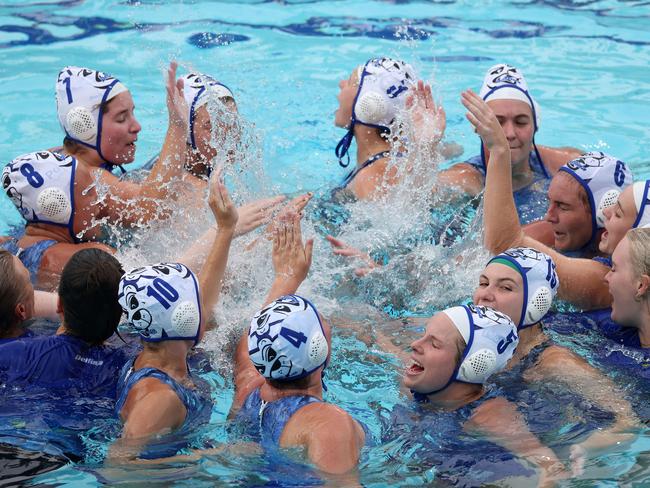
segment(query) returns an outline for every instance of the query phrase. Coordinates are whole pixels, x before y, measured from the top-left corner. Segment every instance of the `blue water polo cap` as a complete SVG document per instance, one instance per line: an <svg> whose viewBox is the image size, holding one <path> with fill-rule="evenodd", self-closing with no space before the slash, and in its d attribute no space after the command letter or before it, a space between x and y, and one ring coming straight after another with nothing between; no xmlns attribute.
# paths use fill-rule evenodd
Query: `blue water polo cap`
<svg viewBox="0 0 650 488"><path fill-rule="evenodd" d="M2 173L2 185L5 192L25 220L29 223L46 223L66 227L74 241L78 241L73 231L74 211L74 184L76 165L76 159L71 156L65 156L51 151L43 151L30 153L17 157L5 166Z"/></svg>
<svg viewBox="0 0 650 488"><path fill-rule="evenodd" d="M194 73L190 73L180 78L184 81L184 86L183 93L189 109L188 113L189 117L188 124L188 136L187 141L193 149L197 149L194 133L194 123L198 109L207 104L211 96L221 100L231 98L234 102L234 96L231 90L225 85L206 75Z"/></svg>
<svg viewBox="0 0 650 488"><path fill-rule="evenodd" d="M189 340L198 341L201 321L201 310L199 288L196 278L190 269L180 263L162 263L154 265L136 268L125 274L119 282L118 300L127 316L127 322L145 341L154 342L169 340Z"/></svg>
<svg viewBox="0 0 650 488"><path fill-rule="evenodd" d="M498 263L508 266L517 271L523 278L524 295L522 311L516 326L521 329L539 322L550 308L559 287L559 279L556 272L556 266L552 258L548 255L532 248L522 247L508 249L504 252L493 257L487 264Z"/></svg>
<svg viewBox="0 0 650 488"><path fill-rule="evenodd" d="M633 191L634 201L637 213L636 219L633 225L633 228L644 228L650 226L650 210L647 209L650 205L650 180L646 180L644 181L640 181L633 184Z"/></svg>
<svg viewBox="0 0 650 488"><path fill-rule="evenodd" d="M266 378L281 381L290 381L305 377L326 364L329 348L318 312L308 300L296 295L287 295L279 298L258 312L251 321L248 337L248 351L251 360L260 374Z"/></svg>
<svg viewBox="0 0 650 488"><path fill-rule="evenodd" d="M588 152L564 165L558 170L568 173L584 188L589 200L592 219L592 234L589 242L593 241L598 230L604 227L605 217L602 209L615 205L621 192L634 181L631 171L625 163L613 157L602 152Z"/></svg>
<svg viewBox="0 0 650 488"><path fill-rule="evenodd" d="M341 166L346 167L349 163L349 155L347 163L343 163L343 159L347 154L353 138L353 130L356 123L376 128L390 130L390 127L399 111L404 109L408 90L412 88L416 82L415 73L410 65L402 61L384 57L385 58L374 58L367 61L364 66L358 68L359 87L353 102L351 119L347 134L341 139L336 147L335 152Z"/></svg>

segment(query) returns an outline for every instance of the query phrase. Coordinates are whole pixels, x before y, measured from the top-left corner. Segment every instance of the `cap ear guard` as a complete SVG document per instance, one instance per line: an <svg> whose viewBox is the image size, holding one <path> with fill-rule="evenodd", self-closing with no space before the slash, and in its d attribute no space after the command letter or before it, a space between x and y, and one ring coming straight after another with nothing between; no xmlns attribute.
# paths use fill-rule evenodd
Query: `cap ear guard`
<svg viewBox="0 0 650 488"><path fill-rule="evenodd" d="M605 218L603 210L612 206L616 204L620 195L620 191L614 189L610 189L600 199L596 213L596 219L599 226L603 227L605 222Z"/></svg>
<svg viewBox="0 0 650 488"><path fill-rule="evenodd" d="M383 96L376 92L367 92L359 95L355 108L358 118L369 124L378 124L388 116L388 108Z"/></svg>
<svg viewBox="0 0 650 488"><path fill-rule="evenodd" d="M490 375L497 365L497 356L492 350L483 348L474 352L464 360L459 369L458 378L464 381L472 383L483 383L486 377Z"/></svg>
<svg viewBox="0 0 650 488"><path fill-rule="evenodd" d="M315 336L311 338L310 342L309 347L308 357L311 363L311 367L318 367L326 361L329 350L326 338L322 332L318 332Z"/></svg>
<svg viewBox="0 0 650 488"><path fill-rule="evenodd" d="M526 309L526 315L525 322L531 324L536 323L547 313L551 306L553 298L553 294L548 286L540 286L535 292L528 302Z"/></svg>
<svg viewBox="0 0 650 488"><path fill-rule="evenodd" d="M37 198L38 211L40 215L51 221L58 222L65 222L69 221L72 211L71 205L67 195L59 188L53 187L49 187L40 192Z"/></svg>
<svg viewBox="0 0 650 488"><path fill-rule="evenodd" d="M187 337L188 336L194 335L197 329L200 325L200 317L199 310L193 302L189 301L183 301L172 311L171 322L172 326L179 336Z"/></svg>
<svg viewBox="0 0 650 488"><path fill-rule="evenodd" d="M97 125L91 112L88 108L81 106L75 106L66 114L66 121L68 134L73 138L92 145L97 134Z"/></svg>

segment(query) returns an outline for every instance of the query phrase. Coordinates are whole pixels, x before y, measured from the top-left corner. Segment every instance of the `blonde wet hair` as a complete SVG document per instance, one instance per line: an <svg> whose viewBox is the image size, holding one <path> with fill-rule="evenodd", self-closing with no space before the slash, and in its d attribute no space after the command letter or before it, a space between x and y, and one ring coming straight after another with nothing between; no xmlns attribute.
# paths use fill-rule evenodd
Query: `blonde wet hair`
<svg viewBox="0 0 650 488"><path fill-rule="evenodd" d="M634 271L637 277L644 275L650 276L650 228L636 228L629 230L626 236L630 246L630 257Z"/></svg>

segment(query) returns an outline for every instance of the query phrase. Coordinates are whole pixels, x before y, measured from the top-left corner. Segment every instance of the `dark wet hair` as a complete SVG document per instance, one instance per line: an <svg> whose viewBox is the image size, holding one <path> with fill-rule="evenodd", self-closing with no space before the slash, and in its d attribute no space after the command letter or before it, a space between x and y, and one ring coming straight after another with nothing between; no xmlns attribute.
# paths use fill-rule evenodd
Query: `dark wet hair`
<svg viewBox="0 0 650 488"><path fill-rule="evenodd" d="M287 381L282 381L270 379L267 379L268 383L273 387L277 389L283 390L294 389L305 389L309 387L310 383L310 378L311 374L306 376L295 380Z"/></svg>
<svg viewBox="0 0 650 488"><path fill-rule="evenodd" d="M61 275L59 290L59 296L63 308L64 322L66 332L79 338L92 345L100 345L115 332L119 323L122 313L122 309L118 302L118 290L120 280L124 273L121 265L117 259L107 252L97 249L84 249L74 254L65 266Z"/></svg>
<svg viewBox="0 0 650 488"><path fill-rule="evenodd" d="M20 320L16 315L15 310L22 297L23 291L17 285L18 278L15 270L14 257L11 253L3 249L0 249L0 338L4 337Z"/></svg>

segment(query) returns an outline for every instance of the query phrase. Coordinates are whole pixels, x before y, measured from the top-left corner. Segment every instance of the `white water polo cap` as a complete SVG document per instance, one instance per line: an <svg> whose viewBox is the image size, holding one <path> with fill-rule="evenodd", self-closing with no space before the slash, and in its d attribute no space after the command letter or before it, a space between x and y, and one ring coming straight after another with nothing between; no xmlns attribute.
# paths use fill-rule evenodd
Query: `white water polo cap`
<svg viewBox="0 0 650 488"><path fill-rule="evenodd" d="M459 381L469 383L482 384L493 374L502 370L513 355L519 340L516 326L508 316L489 307L470 305L449 308L440 312L447 316L458 330L465 341L466 345L461 356L461 360L452 377L451 381Z"/></svg>
<svg viewBox="0 0 650 488"><path fill-rule="evenodd" d="M592 219L592 234L590 242L595 238L597 230L604 227L605 218L603 210L617 203L620 193L633 182L632 173L625 163L613 157L602 152L588 152L562 166L559 170L570 174L584 188L589 200Z"/></svg>
<svg viewBox="0 0 650 488"><path fill-rule="evenodd" d="M42 151L25 154L16 158L6 165L2 173L2 185L5 192L25 220L29 223L44 223L67 227L74 241L78 242L73 231L74 209L74 184L76 165L76 158L48 151Z"/></svg>
<svg viewBox="0 0 650 488"><path fill-rule="evenodd" d="M519 330L538 322L549 310L559 287L559 279L556 272L556 266L552 258L546 254L531 248L518 247L509 249L504 252L493 257L487 264L499 263L514 269L522 276L524 294L522 311L517 324Z"/></svg>
<svg viewBox="0 0 650 488"><path fill-rule="evenodd" d="M216 99L223 100L229 98L234 101L234 96L231 90L225 85L206 75L194 73L191 73L180 78L184 83L183 93L189 109L188 113L189 117L188 124L188 136L187 141L193 149L197 149L194 133L194 124L196 113L200 107L206 105L212 96Z"/></svg>
<svg viewBox="0 0 650 488"><path fill-rule="evenodd" d="M118 300L127 316L127 322L134 331L138 332L144 341L157 342L168 340L192 340L198 342L201 320L200 294L197 279L190 269L180 263L161 263L156 265L136 268L125 274L120 281L118 293Z"/></svg>
<svg viewBox="0 0 650 488"><path fill-rule="evenodd" d="M383 57L385 58L374 58L367 61L364 66L360 66L357 71L359 83L357 93L353 102L351 119L348 131L338 144L335 151L341 165L348 166L341 161L347 154L353 138L354 124L360 124L381 129L389 130L396 116L405 106L407 93L416 83L416 73L410 65L402 61Z"/></svg>
<svg viewBox="0 0 650 488"><path fill-rule="evenodd" d="M57 111L60 124L67 136L73 140L97 151L104 161L105 159L101 152L101 133L102 119L104 111L103 104L121 93L128 91L126 87L117 79L105 73L86 68L69 66L62 69L59 73L56 85L56 93Z"/></svg>
<svg viewBox="0 0 650 488"><path fill-rule="evenodd" d="M539 130L540 114L539 108L536 102L529 93L528 86L522 72L515 67L502 63L493 66L489 68L485 76L479 95L485 101L505 99L522 101L531 107L533 118L535 131Z"/></svg>
<svg viewBox="0 0 650 488"><path fill-rule="evenodd" d="M329 347L318 312L308 300L296 295L287 295L279 298L258 312L251 321L248 337L248 351L251 360L261 375L268 379L283 381L296 380L307 376L325 364L328 357Z"/></svg>
<svg viewBox="0 0 650 488"><path fill-rule="evenodd" d="M645 228L650 226L650 180L646 180L633 183L633 194L635 206L637 212L637 216L632 228Z"/></svg>

